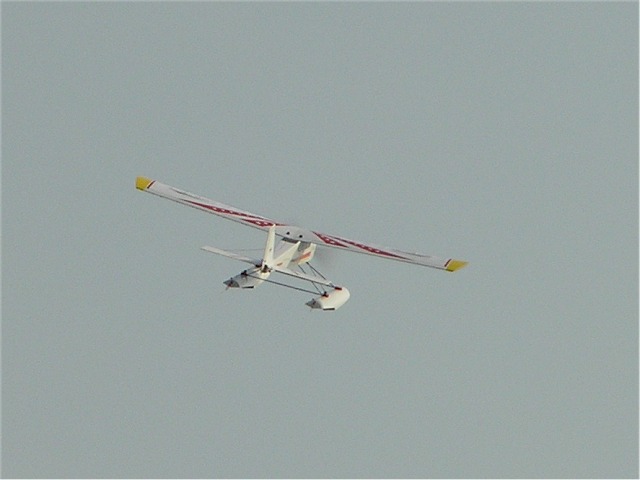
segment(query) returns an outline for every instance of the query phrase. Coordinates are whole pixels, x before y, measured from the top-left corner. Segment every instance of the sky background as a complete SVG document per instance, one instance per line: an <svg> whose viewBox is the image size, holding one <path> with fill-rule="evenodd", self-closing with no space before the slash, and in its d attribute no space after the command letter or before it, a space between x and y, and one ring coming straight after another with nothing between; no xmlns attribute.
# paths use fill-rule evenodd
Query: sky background
<svg viewBox="0 0 640 480"><path fill-rule="evenodd" d="M623 3L100 3L2 2L2 477L629 477L638 476L638 3ZM267 285L250 292L225 291L221 282L242 269L242 264L202 252L198 247L262 248L265 234L134 190L138 174L259 214L341 236L471 262L455 274L344 252L319 257L317 266L333 280L350 288L351 300L335 313L308 312L309 295Z"/></svg>

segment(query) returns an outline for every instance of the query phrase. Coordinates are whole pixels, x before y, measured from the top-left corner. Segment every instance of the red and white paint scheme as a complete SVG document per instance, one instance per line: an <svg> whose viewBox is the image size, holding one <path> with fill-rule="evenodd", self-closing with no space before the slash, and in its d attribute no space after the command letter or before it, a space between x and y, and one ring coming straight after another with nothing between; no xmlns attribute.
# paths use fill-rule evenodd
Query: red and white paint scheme
<svg viewBox="0 0 640 480"><path fill-rule="evenodd" d="M264 253L261 259L253 259L240 254L208 246L202 247L203 250L251 264L252 266L224 282L227 288L239 288L250 289L267 282L303 291L308 290L268 279L273 272L310 283L316 289L318 296L305 304L313 309L335 310L344 304L350 297L349 291L344 287L336 285L322 276L308 262L313 258L317 245L366 254L451 272L458 270L466 265L465 261L407 252L318 232L282 223L181 190L144 177L136 177L136 188L200 210L268 232ZM308 265L311 273L306 272L302 265ZM280 237L280 241L276 244L276 237ZM290 266L298 267L293 271Z"/></svg>

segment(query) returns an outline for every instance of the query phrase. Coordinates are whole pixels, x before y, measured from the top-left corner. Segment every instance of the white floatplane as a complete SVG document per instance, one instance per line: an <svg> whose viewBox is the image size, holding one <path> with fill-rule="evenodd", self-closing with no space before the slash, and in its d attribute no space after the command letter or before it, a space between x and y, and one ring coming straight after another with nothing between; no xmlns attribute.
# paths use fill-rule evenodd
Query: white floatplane
<svg viewBox="0 0 640 480"><path fill-rule="evenodd" d="M335 248L340 250L367 254L393 260L415 264L445 271L453 272L465 266L467 262L450 258L438 258L433 256L407 252L322 233L282 223L181 190L144 177L136 177L136 188L164 198L256 228L267 232L267 239L262 259L251 258L239 253L232 252L209 246L201 247L205 251L245 262L251 266L223 283L229 288L251 289L265 282L319 295L306 303L311 309L336 310L349 300L350 294L347 288L335 284L326 278L308 262L313 258L317 246ZM317 291L310 290L270 279L272 273L279 273L288 277L310 283ZM276 244L276 237L281 238Z"/></svg>

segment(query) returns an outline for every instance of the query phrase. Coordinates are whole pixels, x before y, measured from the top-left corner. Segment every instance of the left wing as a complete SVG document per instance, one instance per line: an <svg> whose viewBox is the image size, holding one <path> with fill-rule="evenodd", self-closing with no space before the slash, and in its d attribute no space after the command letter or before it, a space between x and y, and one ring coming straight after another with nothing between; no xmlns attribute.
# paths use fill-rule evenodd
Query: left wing
<svg viewBox="0 0 640 480"><path fill-rule="evenodd" d="M451 258L443 258L416 253L412 253L373 244L352 240L337 236L318 232L282 223L233 207L139 176L136 180L136 188L177 202L216 215L265 231L275 224L275 234L293 241L309 242L318 245L390 259L452 272L464 267L468 262Z"/></svg>

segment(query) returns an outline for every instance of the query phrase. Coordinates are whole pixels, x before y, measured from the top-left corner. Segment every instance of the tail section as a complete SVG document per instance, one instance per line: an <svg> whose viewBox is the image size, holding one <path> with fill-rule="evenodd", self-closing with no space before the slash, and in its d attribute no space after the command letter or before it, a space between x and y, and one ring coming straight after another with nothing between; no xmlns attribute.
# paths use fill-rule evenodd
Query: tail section
<svg viewBox="0 0 640 480"><path fill-rule="evenodd" d="M269 229L263 257L262 262L262 268L266 271L270 271L274 266L275 233L276 226L272 225Z"/></svg>

